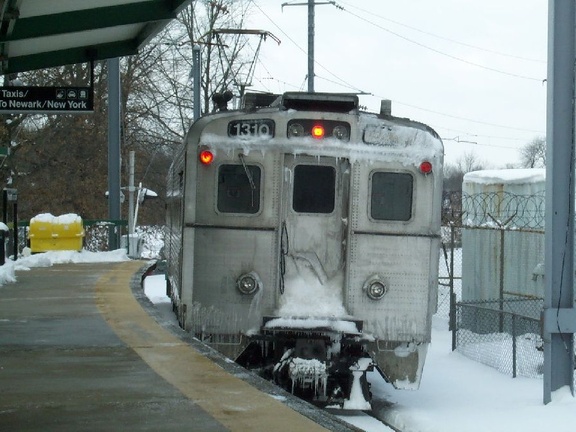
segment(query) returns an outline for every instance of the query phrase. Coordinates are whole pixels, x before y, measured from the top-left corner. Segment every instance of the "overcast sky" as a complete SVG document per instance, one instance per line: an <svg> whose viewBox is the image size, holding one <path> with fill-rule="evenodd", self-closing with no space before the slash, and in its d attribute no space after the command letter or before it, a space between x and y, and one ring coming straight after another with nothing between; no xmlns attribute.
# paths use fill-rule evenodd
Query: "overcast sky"
<svg viewBox="0 0 576 432"><path fill-rule="evenodd" d="M360 96L360 102L371 111L379 111L380 99L391 99L393 114L423 122L434 128L444 140L447 163L454 163L465 153L473 152L491 169L519 163L519 149L534 138L545 136L546 114L546 75L548 4L547 0L339 0L335 3L344 10L329 4L316 6L315 19L315 91L367 92L372 95ZM253 82L253 89L277 92L306 90L308 13L306 5L280 7L284 4L306 4L307 0L255 0L248 28L267 30L282 41L278 46L271 37L262 45Z"/></svg>

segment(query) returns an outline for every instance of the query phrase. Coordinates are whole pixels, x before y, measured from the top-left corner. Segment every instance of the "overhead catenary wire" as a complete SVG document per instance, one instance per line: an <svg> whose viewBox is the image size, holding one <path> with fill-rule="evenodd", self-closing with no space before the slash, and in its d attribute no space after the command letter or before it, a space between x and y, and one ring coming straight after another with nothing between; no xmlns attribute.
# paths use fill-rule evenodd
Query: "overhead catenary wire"
<svg viewBox="0 0 576 432"><path fill-rule="evenodd" d="M253 5L277 28L286 38L304 54L308 57L307 51L303 48L270 17L254 0L250 0ZM353 90L358 93L367 93L362 90L354 85L339 77L330 70L316 60L313 62L335 78L340 81L344 84L343 86Z"/></svg>
<svg viewBox="0 0 576 432"><path fill-rule="evenodd" d="M541 133L539 134L545 133L540 130L521 128L500 124L482 121L440 112L433 110L402 102L395 100L393 101L400 105L408 106L408 107L428 112L447 117L479 124L494 127L513 130L526 132ZM377 97L383 98L381 95Z"/></svg>
<svg viewBox="0 0 576 432"><path fill-rule="evenodd" d="M404 27L428 36L431 36L438 39L450 42L454 44L496 55L509 58L531 62L541 63L545 64L547 61L542 59L530 58L502 52L456 40L423 30L418 28L383 16L368 10L362 8L345 1L340 0L340 3L368 14L371 16L387 21L399 26Z"/></svg>
<svg viewBox="0 0 576 432"><path fill-rule="evenodd" d="M490 71L501 74L517 78L540 82L544 81L544 78L538 78L510 72L487 66L474 62L459 57L434 48L393 31L365 17L359 15L344 8L342 10L351 15L371 25L397 37L408 42L416 45L441 55L466 64Z"/></svg>
<svg viewBox="0 0 576 432"><path fill-rule="evenodd" d="M541 130L523 128L477 120L441 112L400 101L394 100L394 103L427 112L446 117L481 125L505 129L522 132L527 132L541 135L545 135L545 132ZM518 74L511 73L471 62L426 46L389 30L377 24L347 10L339 5L335 5L339 9L356 17L361 20L365 21L382 30L393 34L412 43L428 48L435 52L469 64L475 66L513 77L541 82L540 78L529 77ZM338 80L338 81L331 80L325 77L316 76L324 80L362 94L372 95L383 99L387 98L371 93L362 91L356 86L339 77L319 62L315 61L316 64ZM306 51L265 12L254 0L250 0L261 13L297 48L305 55L307 55ZM468 131L457 131L467 135L487 138L523 141L517 138L502 137L472 133ZM491 144L478 143L473 145L493 147L510 148L517 148L509 146L500 146ZM277 81L294 88L303 88L296 85L277 80ZM273 75L267 70L268 76Z"/></svg>

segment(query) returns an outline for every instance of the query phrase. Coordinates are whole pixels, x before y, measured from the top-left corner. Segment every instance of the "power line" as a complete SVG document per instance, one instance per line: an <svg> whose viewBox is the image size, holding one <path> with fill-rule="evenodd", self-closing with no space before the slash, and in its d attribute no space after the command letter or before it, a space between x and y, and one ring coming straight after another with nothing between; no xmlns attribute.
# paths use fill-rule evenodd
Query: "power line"
<svg viewBox="0 0 576 432"><path fill-rule="evenodd" d="M477 139L478 138L494 139L507 141L526 142L527 138L522 138L506 136L500 136L481 134L475 133L471 133L468 131L461 130L459 129L455 129L451 127L447 127L439 125L435 125L434 129L440 129L452 133L461 134L465 136Z"/></svg>
<svg viewBox="0 0 576 432"><path fill-rule="evenodd" d="M487 126L495 127L517 131L534 133L543 135L545 133L539 130L534 130L487 122L444 113L395 100L394 103L427 112L442 116L456 119ZM321 64L317 62L316 63L330 74L340 81L340 83L323 77L318 77L324 80L343 87L365 94L373 94L363 92L357 87L345 81L333 73ZM301 51L306 55L306 51L297 44L271 17L266 14L254 0L251 1L257 9L289 40ZM294 88L303 88L292 84L273 78L279 82ZM342 8L339 8L351 14L380 28L381 27L358 16ZM487 138L502 139L511 139L507 138L486 136ZM381 99L387 99L384 96L373 95ZM475 135L464 131L457 131L469 135ZM267 70L268 74L271 75L269 71ZM382 30L389 31L387 29Z"/></svg>
<svg viewBox="0 0 576 432"><path fill-rule="evenodd" d="M469 118L457 116L440 112L433 110L420 107L395 100L394 103L396 103L416 109L432 113L443 116L475 123L484 125L489 126L507 129L519 131L531 132L536 133L544 133L539 130L534 130L522 128L499 124L475 120ZM382 98L382 96L376 96Z"/></svg>
<svg viewBox="0 0 576 432"><path fill-rule="evenodd" d="M345 1L340 0L340 2L348 6L366 13L370 15L395 24L438 39L448 41L455 44L497 55L525 61L541 63L545 64L546 60L530 58L497 51L459 41L433 33L390 19L354 5L350 4Z"/></svg>
<svg viewBox="0 0 576 432"><path fill-rule="evenodd" d="M250 0L253 5L291 42L303 53L308 57L307 51L298 45L299 44L287 34L270 16L266 14L258 4L254 0ZM343 86L353 90L359 93L365 93L365 92L353 85L347 82L341 78L336 75L318 61L314 60L314 63L321 67L324 70L335 78L343 83Z"/></svg>
<svg viewBox="0 0 576 432"><path fill-rule="evenodd" d="M355 17L380 29L397 37L413 44L429 50L436 53L460 62L483 69L497 73L513 77L534 81L542 82L543 78L537 78L518 74L509 72L483 65L449 54L416 41L384 27L374 22L344 8L342 10Z"/></svg>

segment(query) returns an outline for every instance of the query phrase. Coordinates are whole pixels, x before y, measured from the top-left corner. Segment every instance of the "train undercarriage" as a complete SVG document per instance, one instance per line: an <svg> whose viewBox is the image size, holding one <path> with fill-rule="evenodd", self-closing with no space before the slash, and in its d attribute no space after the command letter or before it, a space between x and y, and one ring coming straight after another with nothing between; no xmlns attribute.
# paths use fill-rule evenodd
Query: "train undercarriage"
<svg viewBox="0 0 576 432"><path fill-rule="evenodd" d="M252 341L236 360L241 365L260 374L264 378L272 381L289 392L318 406L323 407L362 410L369 410L371 397L370 386L365 373L374 369L374 364L366 349L367 340L361 333L362 321L327 320L283 319L266 317L260 334L252 336Z"/></svg>

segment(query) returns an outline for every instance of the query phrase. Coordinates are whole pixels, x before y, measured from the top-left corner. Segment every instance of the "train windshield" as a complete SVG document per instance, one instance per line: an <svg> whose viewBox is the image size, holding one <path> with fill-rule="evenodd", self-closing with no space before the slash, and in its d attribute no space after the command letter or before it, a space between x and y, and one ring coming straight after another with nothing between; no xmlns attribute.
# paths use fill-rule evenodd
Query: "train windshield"
<svg viewBox="0 0 576 432"><path fill-rule="evenodd" d="M335 199L335 182L336 176L335 169L330 166L304 165L297 165L294 170L293 205L294 211L302 213L324 213L329 214L334 211Z"/></svg>
<svg viewBox="0 0 576 432"><path fill-rule="evenodd" d="M254 214L258 212L260 208L260 204L261 172L260 167L254 165L238 164L226 164L219 167L218 186L218 198L217 203L218 211L225 213L241 213Z"/></svg>
<svg viewBox="0 0 576 432"><path fill-rule="evenodd" d="M383 172L376 172L372 174L371 195L371 217L376 220L397 221L407 221L411 218L412 212L413 180L412 175L405 173Z"/></svg>

